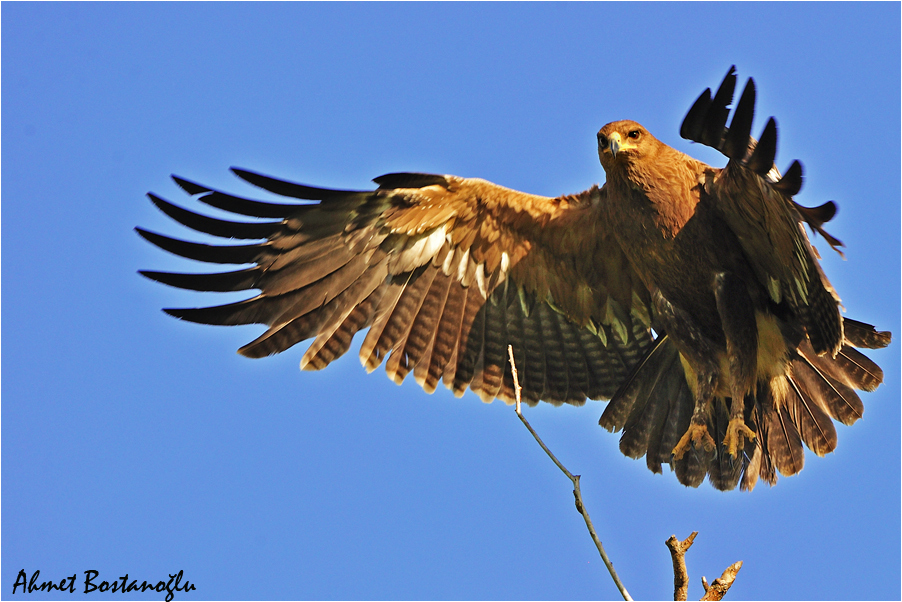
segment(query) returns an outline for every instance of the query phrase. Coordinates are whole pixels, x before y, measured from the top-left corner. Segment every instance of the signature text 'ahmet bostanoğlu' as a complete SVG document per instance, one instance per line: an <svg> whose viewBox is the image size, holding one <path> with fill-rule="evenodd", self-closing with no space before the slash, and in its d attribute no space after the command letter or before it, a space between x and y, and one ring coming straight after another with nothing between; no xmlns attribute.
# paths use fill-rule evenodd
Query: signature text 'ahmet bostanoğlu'
<svg viewBox="0 0 902 602"><path fill-rule="evenodd" d="M146 580L139 583L136 578L130 581L128 573L112 581L99 580L99 571L87 569L84 573L84 594L89 594L93 592L111 592L122 593L155 591L161 593L167 591L165 602L171 602L176 592L188 592L196 590L196 586L186 579L183 584L183 571L168 575L168 581L161 580L155 583ZM12 593L16 594L21 586L21 593L60 591L76 592L76 574L57 580L39 582L40 570L35 570L30 577L23 568L17 576Z"/></svg>

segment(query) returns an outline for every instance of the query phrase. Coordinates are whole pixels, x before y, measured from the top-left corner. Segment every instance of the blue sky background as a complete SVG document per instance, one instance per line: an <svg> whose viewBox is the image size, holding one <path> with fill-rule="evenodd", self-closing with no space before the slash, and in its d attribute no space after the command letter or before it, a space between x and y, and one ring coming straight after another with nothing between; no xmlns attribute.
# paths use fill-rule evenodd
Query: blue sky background
<svg viewBox="0 0 902 602"><path fill-rule="evenodd" d="M367 598L612 599L618 596L573 505L570 484L534 442L507 405L454 397L443 389L428 397L411 381L398 388L380 373L367 376L352 352L321 373L298 372L303 346L262 361L235 354L261 327L213 328L178 322L159 308L213 304L224 297L179 291L140 278L138 268L183 271L203 268L150 247L131 230L137 225L183 238L193 235L158 212L144 196L147 190L199 210L167 177L172 173L239 193L265 198L226 171L232 164L305 183L357 189L384 172L410 170L474 176L545 196L579 191L604 178L596 153L595 131L610 120L634 118L668 144L721 166L718 154L678 138L679 122L702 89L717 86L731 63L758 83L757 133L771 114L780 124L779 167L798 157L807 169L801 204L837 201L841 210L828 229L848 245L845 262L824 246L824 266L851 316L895 332L897 343L872 355L886 370L886 384L863 397L867 413L853 428L840 426L838 451L821 460L809 454L802 474L747 493L683 488L672 474L654 475L617 451L618 438L596 426L603 406L528 409L527 417L570 470L581 475L586 504L626 586L636 598L668 598L672 591L672 569L664 539L701 532L687 557L693 598L731 562L746 562L729 599L898 599L900 595L900 4L878 4L214 4L2 4L2 43L2 596L9 597L19 569L57 579L94 568L105 579L157 580L181 569L198 590L175 599Z"/></svg>

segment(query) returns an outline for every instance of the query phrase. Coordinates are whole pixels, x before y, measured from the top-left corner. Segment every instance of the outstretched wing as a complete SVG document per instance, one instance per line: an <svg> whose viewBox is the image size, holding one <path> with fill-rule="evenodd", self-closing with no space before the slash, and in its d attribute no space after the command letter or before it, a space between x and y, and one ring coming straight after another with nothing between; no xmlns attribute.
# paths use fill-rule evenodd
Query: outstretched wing
<svg viewBox="0 0 902 602"><path fill-rule="evenodd" d="M647 295L597 214L606 192L595 187L578 195L550 198L520 193L482 180L423 174L390 174L376 178L377 191L351 191L314 188L236 169L237 176L270 192L305 202L286 204L244 199L174 177L179 186L202 202L232 213L273 221L233 222L197 214L149 194L154 204L173 219L195 230L225 238L265 240L245 245L217 246L181 241L137 228L142 237L169 252L203 262L252 265L236 271L210 274L184 274L143 271L144 276L169 285L199 291L234 291L259 289L260 293L244 301L211 307L164 310L178 318L211 325L265 324L269 329L238 352L253 358L281 352L301 341L314 339L301 360L302 369L321 369L347 351L355 333L368 328L359 356L370 372L385 360L389 377L399 383L410 373L430 393L441 380L459 396L469 387L487 401L496 398L513 400L513 387L506 346L512 345L522 381L524 401L580 404L589 398L609 398L651 343Z"/></svg>
<svg viewBox="0 0 902 602"><path fill-rule="evenodd" d="M725 127L736 82L735 68L731 67L714 97L707 88L690 110L681 127L681 136L718 149L731 160L723 170L714 170L705 185L706 192L713 197L715 207L738 237L757 276L775 303L786 301L800 319L816 353L835 355L843 344L843 330L838 298L821 271L814 250L801 224L804 220L835 248L842 244L823 230L821 226L835 215L835 203L829 202L817 208L800 207L792 199L802 186L802 166L795 160L781 178L774 165L777 137L776 122L770 118L759 140L750 139L755 101L755 82L750 78L737 104L729 129Z"/></svg>

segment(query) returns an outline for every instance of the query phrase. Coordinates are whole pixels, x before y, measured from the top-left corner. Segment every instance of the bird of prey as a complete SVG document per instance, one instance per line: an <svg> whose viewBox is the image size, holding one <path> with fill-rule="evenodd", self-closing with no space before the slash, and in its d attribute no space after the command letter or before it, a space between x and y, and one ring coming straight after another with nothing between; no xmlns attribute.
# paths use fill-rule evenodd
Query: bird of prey
<svg viewBox="0 0 902 602"><path fill-rule="evenodd" d="M667 146L634 121L614 121L598 131L598 152L607 182L577 194L549 198L511 190L481 179L417 173L392 173L375 178L378 189L357 191L316 188L234 168L235 175L267 191L299 201L276 203L244 199L174 176L179 187L208 206L265 221L228 221L192 212L149 194L157 208L189 228L218 237L259 241L221 246L186 242L137 228L140 235L164 250L197 261L251 266L211 275L141 271L147 278L192 291L260 291L244 301L211 307L164 310L176 318L211 325L264 324L269 329L238 352L252 359L279 353L300 342L313 339L301 360L302 369L321 369L348 350L357 331L366 330L359 357L369 372L385 361L388 376L399 384L410 374L430 394L442 382L458 396L469 387L485 401L515 398L507 348L512 345L525 403L583 404L587 398L610 400L599 421L609 431L621 431L620 450L631 458L643 457L654 473L668 463L682 484L696 487L707 477L716 489L752 489L759 479L770 484L803 468L803 443L819 457L834 450L837 440L833 420L852 425L862 415L863 405L855 390L873 391L884 378L880 368L856 349L886 347L892 335L841 315L839 298L824 274L803 224L836 248L842 244L822 229L837 209L832 202L810 209L792 201L802 184L802 166L795 161L781 177L774 164L778 131L771 117L758 141L751 137L756 87L750 78L726 127L736 81L733 67L715 94L705 89L679 130L684 138L718 149L729 160L723 169L710 166Z"/></svg>

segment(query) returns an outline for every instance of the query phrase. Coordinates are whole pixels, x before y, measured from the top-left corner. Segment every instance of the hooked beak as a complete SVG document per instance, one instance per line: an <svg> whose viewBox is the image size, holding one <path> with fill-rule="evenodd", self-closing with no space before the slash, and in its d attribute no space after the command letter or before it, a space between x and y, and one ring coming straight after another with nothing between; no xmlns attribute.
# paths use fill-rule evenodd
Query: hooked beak
<svg viewBox="0 0 902 602"><path fill-rule="evenodd" d="M609 136L609 146L613 157L616 158L617 155L622 146L622 140L620 135L616 131Z"/></svg>

